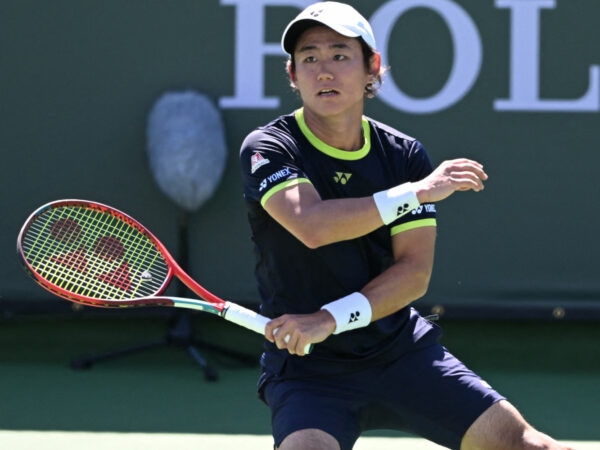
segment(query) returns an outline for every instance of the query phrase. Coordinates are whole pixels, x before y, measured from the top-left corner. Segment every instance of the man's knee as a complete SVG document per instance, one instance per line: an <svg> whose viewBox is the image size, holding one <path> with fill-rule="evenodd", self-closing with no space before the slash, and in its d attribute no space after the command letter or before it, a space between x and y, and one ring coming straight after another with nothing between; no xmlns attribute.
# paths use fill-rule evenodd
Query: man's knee
<svg viewBox="0 0 600 450"><path fill-rule="evenodd" d="M528 424L516 408L507 401L503 400L496 403L486 410L469 428L462 441L461 450L543 450L569 450L569 448L561 445L550 437L538 431Z"/></svg>
<svg viewBox="0 0 600 450"><path fill-rule="evenodd" d="M332 436L324 431L317 429L305 429L294 432L286 437L278 448L278 450L340 450L340 447L336 439Z"/></svg>

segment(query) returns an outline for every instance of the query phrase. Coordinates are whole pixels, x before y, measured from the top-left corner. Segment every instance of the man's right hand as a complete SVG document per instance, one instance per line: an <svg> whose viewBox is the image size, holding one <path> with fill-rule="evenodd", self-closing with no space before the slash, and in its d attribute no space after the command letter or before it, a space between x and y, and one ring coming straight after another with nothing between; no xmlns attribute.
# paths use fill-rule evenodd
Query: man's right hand
<svg viewBox="0 0 600 450"><path fill-rule="evenodd" d="M412 183L415 192L421 204L426 203L434 203L442 200L448 197L456 191L463 191L472 190L477 192L484 189L483 182L489 178L481 164L475 161L467 159L455 159L442 162L429 176L417 182Z"/></svg>

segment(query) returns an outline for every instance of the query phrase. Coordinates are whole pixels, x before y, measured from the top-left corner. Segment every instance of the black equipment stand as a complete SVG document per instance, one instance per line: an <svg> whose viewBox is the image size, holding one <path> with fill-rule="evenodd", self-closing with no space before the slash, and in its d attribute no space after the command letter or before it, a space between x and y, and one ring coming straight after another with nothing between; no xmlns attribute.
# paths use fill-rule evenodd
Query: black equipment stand
<svg viewBox="0 0 600 450"><path fill-rule="evenodd" d="M252 356L219 346L200 341L194 338L193 329L191 321L190 311L181 310L177 312L173 318L168 322L169 328L164 338L137 345L114 350L102 354L80 356L72 359L70 364L73 369L89 369L95 363L163 346L173 346L185 349L196 363L202 368L208 381L215 381L219 378L217 373L200 353L199 348L218 352L240 362L245 365L252 366L257 364L257 358ZM181 265L187 271L189 263L188 240L188 213L183 211L179 224L179 250ZM178 279L178 296L185 297L190 292Z"/></svg>

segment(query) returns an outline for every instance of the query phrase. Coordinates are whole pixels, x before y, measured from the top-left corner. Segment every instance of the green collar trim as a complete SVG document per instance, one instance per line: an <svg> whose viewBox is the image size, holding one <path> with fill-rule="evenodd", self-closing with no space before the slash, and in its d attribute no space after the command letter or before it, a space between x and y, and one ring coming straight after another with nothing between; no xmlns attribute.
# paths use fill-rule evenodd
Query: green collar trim
<svg viewBox="0 0 600 450"><path fill-rule="evenodd" d="M369 152L371 147L370 130L369 124L366 118L363 116L362 121L362 125L364 140L364 144L361 149L354 151L347 151L338 149L327 144L318 138L308 127L305 121L303 107L295 111L295 118L303 134L314 147L323 153L331 157L342 160L347 160L351 161L358 160L366 156Z"/></svg>

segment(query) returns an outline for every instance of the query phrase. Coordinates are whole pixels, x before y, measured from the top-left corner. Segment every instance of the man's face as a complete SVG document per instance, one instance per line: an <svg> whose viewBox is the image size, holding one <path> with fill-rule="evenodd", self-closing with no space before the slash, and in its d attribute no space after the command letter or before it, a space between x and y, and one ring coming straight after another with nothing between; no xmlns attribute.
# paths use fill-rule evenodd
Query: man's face
<svg viewBox="0 0 600 450"><path fill-rule="evenodd" d="M371 77L365 67L363 54L361 46L357 39L343 36L325 26L315 26L304 32L297 41L295 51L293 56L295 61L295 72L289 74L292 81L300 93L305 108L320 116L334 116L353 111L362 113L365 87Z"/></svg>

